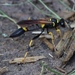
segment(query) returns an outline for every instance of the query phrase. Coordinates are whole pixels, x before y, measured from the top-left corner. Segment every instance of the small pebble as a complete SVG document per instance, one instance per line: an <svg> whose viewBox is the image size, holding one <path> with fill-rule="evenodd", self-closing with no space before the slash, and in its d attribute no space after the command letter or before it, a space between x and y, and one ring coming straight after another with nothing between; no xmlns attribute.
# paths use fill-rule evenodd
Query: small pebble
<svg viewBox="0 0 75 75"><path fill-rule="evenodd" d="M4 33L1 35L6 38L7 36L8 38L8 35Z"/></svg>

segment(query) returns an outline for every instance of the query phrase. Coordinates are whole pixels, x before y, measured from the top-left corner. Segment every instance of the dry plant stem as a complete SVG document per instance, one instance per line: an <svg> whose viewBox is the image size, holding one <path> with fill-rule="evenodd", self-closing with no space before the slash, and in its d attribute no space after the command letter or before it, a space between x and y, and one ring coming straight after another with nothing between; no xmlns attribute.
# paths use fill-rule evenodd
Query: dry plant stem
<svg viewBox="0 0 75 75"><path fill-rule="evenodd" d="M70 31L72 32L72 36L71 36L68 44L65 50L63 55L61 67L64 68L65 68L68 62L73 55L75 51L75 37L74 39L75 35L75 30Z"/></svg>
<svg viewBox="0 0 75 75"><path fill-rule="evenodd" d="M47 45L49 49L53 51L54 48L52 44L45 38L41 38L42 41Z"/></svg>
<svg viewBox="0 0 75 75"><path fill-rule="evenodd" d="M46 58L45 56L33 56L33 57L26 57L26 58L23 57L20 57L20 58L15 58L13 60L9 60L9 62L10 64L15 64L15 63L32 63L44 58ZM24 59L25 59L25 60ZM23 60L24 60L24 61Z"/></svg>
<svg viewBox="0 0 75 75"><path fill-rule="evenodd" d="M58 57L60 57L63 53L67 46L70 40L70 38L72 35L72 31L69 31L65 33L63 37L56 46L55 50L56 48L55 53L57 56Z"/></svg>
<svg viewBox="0 0 75 75"><path fill-rule="evenodd" d="M66 50L65 53L67 53L65 59L64 57L63 63L67 63L73 55L75 51L75 31L73 30L71 39L70 40L70 41Z"/></svg>

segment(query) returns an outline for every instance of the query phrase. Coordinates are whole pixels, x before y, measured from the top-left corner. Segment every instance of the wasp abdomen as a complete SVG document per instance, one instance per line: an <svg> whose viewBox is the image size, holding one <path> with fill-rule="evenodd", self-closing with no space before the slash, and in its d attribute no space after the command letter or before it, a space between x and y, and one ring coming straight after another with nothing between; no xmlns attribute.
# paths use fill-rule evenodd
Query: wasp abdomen
<svg viewBox="0 0 75 75"><path fill-rule="evenodd" d="M9 36L12 38L13 38L17 37L21 35L26 31L22 29L24 28L20 28L14 32Z"/></svg>

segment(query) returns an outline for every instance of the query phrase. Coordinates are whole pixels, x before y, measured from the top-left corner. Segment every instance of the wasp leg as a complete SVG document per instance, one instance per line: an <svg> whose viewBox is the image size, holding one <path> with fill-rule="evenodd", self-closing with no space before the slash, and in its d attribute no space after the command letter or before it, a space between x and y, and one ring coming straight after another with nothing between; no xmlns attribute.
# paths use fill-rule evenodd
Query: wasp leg
<svg viewBox="0 0 75 75"><path fill-rule="evenodd" d="M21 61L24 62L26 57L27 57L28 53L27 51L24 56L24 59Z"/></svg>
<svg viewBox="0 0 75 75"><path fill-rule="evenodd" d="M56 31L59 35L61 38L62 36L61 30L57 28Z"/></svg>
<svg viewBox="0 0 75 75"><path fill-rule="evenodd" d="M46 28L47 32L48 35L49 32L49 28Z"/></svg>
<svg viewBox="0 0 75 75"><path fill-rule="evenodd" d="M31 39L28 46L28 50L25 54L24 57L24 59L23 62L28 54L28 51L29 51L31 46L32 46L33 41L36 39L43 33L44 29L42 29L41 33L36 36L32 38L32 41Z"/></svg>
<svg viewBox="0 0 75 75"><path fill-rule="evenodd" d="M51 37L52 41L53 46L54 44L54 36L52 32L48 32L49 36L50 34L52 38Z"/></svg>
<svg viewBox="0 0 75 75"><path fill-rule="evenodd" d="M41 33L32 38L32 40L30 40L28 50L29 51L31 46L32 46L33 41L36 39L43 33L44 29L42 29Z"/></svg>

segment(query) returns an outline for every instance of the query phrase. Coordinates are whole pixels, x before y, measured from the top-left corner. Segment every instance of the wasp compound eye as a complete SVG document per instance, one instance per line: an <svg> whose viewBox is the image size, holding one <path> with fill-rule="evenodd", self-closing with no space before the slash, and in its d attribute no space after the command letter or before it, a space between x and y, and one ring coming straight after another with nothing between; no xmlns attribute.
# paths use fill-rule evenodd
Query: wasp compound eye
<svg viewBox="0 0 75 75"><path fill-rule="evenodd" d="M62 26L60 27L65 27L65 23L64 19L60 19L59 24Z"/></svg>
<svg viewBox="0 0 75 75"><path fill-rule="evenodd" d="M14 32L9 36L12 38L13 38L17 37L21 35L25 32L23 29L24 28L20 28Z"/></svg>

